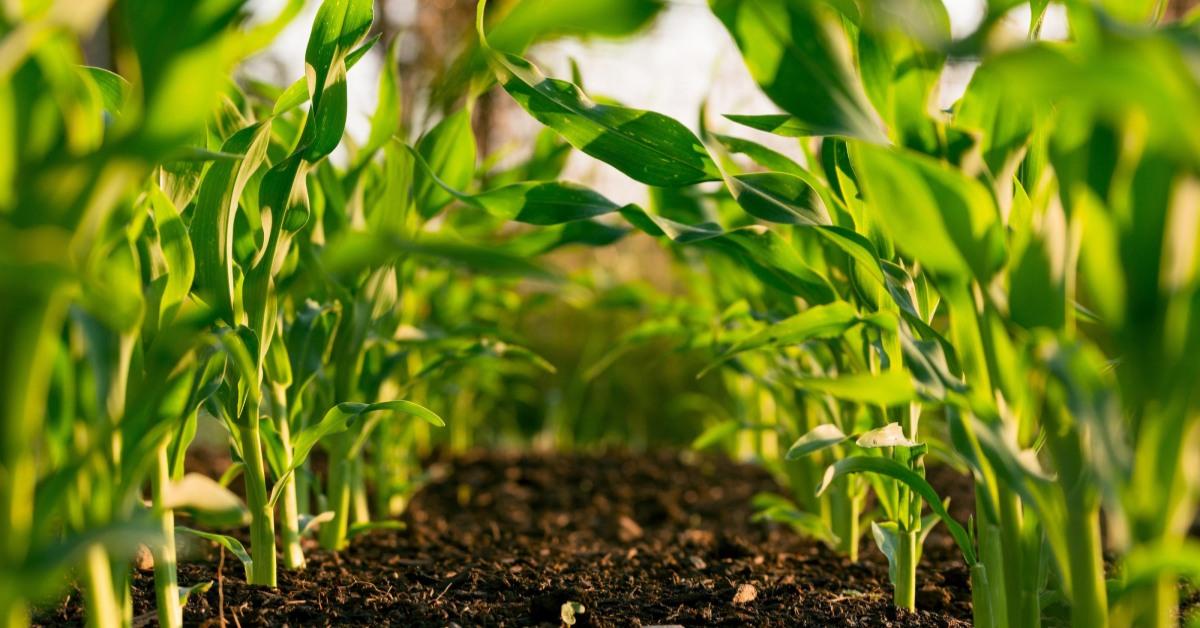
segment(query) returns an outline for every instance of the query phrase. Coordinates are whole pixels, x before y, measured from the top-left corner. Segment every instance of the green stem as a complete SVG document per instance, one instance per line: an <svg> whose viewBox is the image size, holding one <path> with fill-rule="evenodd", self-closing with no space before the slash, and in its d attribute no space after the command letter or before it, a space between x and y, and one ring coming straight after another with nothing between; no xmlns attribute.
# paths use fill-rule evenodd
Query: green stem
<svg viewBox="0 0 1200 628"><path fill-rule="evenodd" d="M839 539L837 550L847 556L851 562L857 562L859 557L860 521L861 500L850 494L849 478L841 478L834 483L830 501L832 530Z"/></svg>
<svg viewBox="0 0 1200 628"><path fill-rule="evenodd" d="M171 483L168 453L168 441L164 440L157 450L156 460L151 479L151 485L154 513L158 521L163 540L154 550L154 566L158 621L160 626L167 628L180 628L182 624L182 608L179 602L179 591L177 582L175 532L173 511L166 507L167 492Z"/></svg>
<svg viewBox="0 0 1200 628"><path fill-rule="evenodd" d="M1165 574L1159 576L1153 584L1134 593L1131 600L1132 606L1132 625L1141 628L1169 628L1176 625L1175 619L1179 606L1177 584L1178 580L1173 574Z"/></svg>
<svg viewBox="0 0 1200 628"><path fill-rule="evenodd" d="M281 513L280 532L283 545L283 557L285 569L300 570L306 568L306 563L301 542L299 523L299 510L296 481L296 474L293 473L282 479L280 502ZM285 468L290 467L293 461L293 453L291 445L290 424L286 407L286 392L276 385L273 389L276 420L276 429L282 444L282 463Z"/></svg>
<svg viewBox="0 0 1200 628"><path fill-rule="evenodd" d="M0 566L16 566L23 565L29 552L33 525L33 507L38 476L35 443L39 442L45 404L58 338L68 301L57 293L46 293L27 282L9 283L8 279L0 279L0 347L5 347L0 353ZM0 590L0 626L28 625L28 605L17 581L11 590Z"/></svg>
<svg viewBox="0 0 1200 628"><path fill-rule="evenodd" d="M245 467L243 471L247 502L251 516L251 551L253 562L249 584L276 586L276 564L274 518L268 495L258 418L258 400L251 398L247 403L246 414L239 427Z"/></svg>
<svg viewBox="0 0 1200 628"><path fill-rule="evenodd" d="M899 535L899 544L895 561L894 603L896 607L916 611L915 599L916 587L916 571L918 559L918 533L914 531L902 531Z"/></svg>
<svg viewBox="0 0 1200 628"><path fill-rule="evenodd" d="M106 549L97 543L87 547L85 558L83 578L84 582L84 594L87 625L91 628L110 628L124 625L122 607L113 585L113 574Z"/></svg>
<svg viewBox="0 0 1200 628"><path fill-rule="evenodd" d="M1098 507L1070 503L1067 512L1067 546L1071 585L1072 625L1078 628L1102 628L1108 625L1108 606L1101 551ZM1138 626L1171 626L1169 608L1164 614L1162 623L1137 622ZM1174 593L1174 584L1170 588Z"/></svg>
<svg viewBox="0 0 1200 628"><path fill-rule="evenodd" d="M350 461L352 473L351 478L351 521L355 523L366 523L371 519L366 487L365 464L360 456Z"/></svg>
<svg viewBox="0 0 1200 628"><path fill-rule="evenodd" d="M979 560L989 575L987 579L988 589L987 593L994 623L997 628L1009 627L1008 606L1004 576L1005 558L1002 537L998 524L982 521L978 527Z"/></svg>
<svg viewBox="0 0 1200 628"><path fill-rule="evenodd" d="M334 512L334 518L321 526L320 535L320 544L322 548L333 551L341 550L345 547L349 524L350 508L350 493L349 486L350 476L349 461L342 458L331 456L332 461L327 480L327 507Z"/></svg>
<svg viewBox="0 0 1200 628"><path fill-rule="evenodd" d="M1006 607L1006 616L1013 622L1023 616L1021 594L1022 588L1022 562L1023 546L1021 537L1022 523L1021 507L1016 493L1002 484L998 486L997 497L999 508L999 539L1004 558L1003 565L1003 575Z"/></svg>
<svg viewBox="0 0 1200 628"><path fill-rule="evenodd" d="M975 628L1004 628L996 623L992 608L989 582L985 565L981 561L971 567L970 586L972 595L973 621Z"/></svg>

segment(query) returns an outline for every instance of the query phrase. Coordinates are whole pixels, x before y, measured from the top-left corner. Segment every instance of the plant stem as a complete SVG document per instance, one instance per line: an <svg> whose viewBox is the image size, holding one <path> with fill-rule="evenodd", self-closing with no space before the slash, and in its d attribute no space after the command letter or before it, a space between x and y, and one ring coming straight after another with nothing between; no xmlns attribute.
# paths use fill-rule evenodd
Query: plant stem
<svg viewBox="0 0 1200 628"><path fill-rule="evenodd" d="M1071 584L1072 625L1078 628L1102 628L1108 625L1108 607L1101 553L1098 507L1079 504L1069 504L1067 511L1067 546ZM1137 623L1146 626L1170 626L1169 610L1164 623Z"/></svg>
<svg viewBox="0 0 1200 628"><path fill-rule="evenodd" d="M1174 616L1179 606L1177 585L1178 579L1174 574L1161 574L1152 585L1135 592L1132 597L1132 621L1130 625L1142 628L1168 628L1176 625Z"/></svg>
<svg viewBox="0 0 1200 628"><path fill-rule="evenodd" d="M859 557L860 515L861 500L850 494L849 478L842 478L834 482L833 489L830 493L831 521L833 532L839 539L837 550L847 555L852 562L857 562Z"/></svg>
<svg viewBox="0 0 1200 628"><path fill-rule="evenodd" d="M975 628L1005 628L996 623L991 604L990 588L986 568L980 561L971 567L970 586L972 595L973 621Z"/></svg>
<svg viewBox="0 0 1200 628"><path fill-rule="evenodd" d="M293 570L305 569L306 562L300 540L299 515L296 480L296 474L293 473L282 479L280 503L281 513L280 531L283 545L283 557L285 569ZM286 393L281 387L273 386L273 402L276 418L276 429L282 444L282 463L285 468L290 467L293 461L293 453L291 445L290 425L286 403Z"/></svg>
<svg viewBox="0 0 1200 628"><path fill-rule="evenodd" d="M122 609L113 586L113 574L106 549L97 543L88 547L86 551L83 576L84 582L84 591L87 625L92 628L110 628L124 625Z"/></svg>
<svg viewBox="0 0 1200 628"><path fill-rule="evenodd" d="M157 450L155 464L151 478L151 485L154 513L158 521L163 538L162 543L154 547L154 566L158 621L160 626L167 628L179 628L182 624L182 608L179 602L179 593L177 581L174 519L172 510L166 507L167 492L171 483L168 455L168 442L165 438Z"/></svg>
<svg viewBox="0 0 1200 628"><path fill-rule="evenodd" d="M322 548L333 551L342 550L345 546L349 524L350 508L350 492L349 488L350 474L350 462L342 457L331 456L331 463L327 483L327 507L334 512L334 518L321 526L320 535L320 544Z"/></svg>
<svg viewBox="0 0 1200 628"><path fill-rule="evenodd" d="M981 521L978 526L979 559L988 574L987 580L988 588L986 592L988 598L994 624L997 628L1003 628L1010 626L1008 614L1007 593L1004 580L1004 550L999 526L995 523L985 521Z"/></svg>
<svg viewBox="0 0 1200 628"><path fill-rule="evenodd" d="M247 402L246 414L239 427L245 467L243 471L247 502L251 516L251 551L253 562L249 583L276 587L276 567L274 519L267 492L265 470L258 419L259 410L258 401L252 397Z"/></svg>
<svg viewBox="0 0 1200 628"><path fill-rule="evenodd" d="M894 605L915 612L916 572L918 557L918 531L901 531L899 535L899 544L895 560Z"/></svg>
<svg viewBox="0 0 1200 628"><path fill-rule="evenodd" d="M1021 538L1022 520L1021 507L1016 493L1001 483L997 488L997 494L999 509L999 539L1004 558L1002 575L1005 592L1006 614L1010 621L1017 621L1023 616L1021 595L1022 585L1022 542Z"/></svg>

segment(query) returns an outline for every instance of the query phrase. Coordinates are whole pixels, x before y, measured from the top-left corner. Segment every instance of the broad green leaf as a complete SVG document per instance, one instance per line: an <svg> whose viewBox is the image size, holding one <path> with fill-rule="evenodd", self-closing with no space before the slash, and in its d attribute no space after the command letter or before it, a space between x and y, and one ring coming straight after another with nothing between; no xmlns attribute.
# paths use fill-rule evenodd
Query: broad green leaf
<svg viewBox="0 0 1200 628"><path fill-rule="evenodd" d="M440 188L439 192L499 218L532 224L547 226L580 221L621 210L620 206L594 191L578 184L561 181L515 183L474 195L463 192L460 187L443 180L420 152L409 149L416 161L420 179Z"/></svg>
<svg viewBox="0 0 1200 628"><path fill-rule="evenodd" d="M494 216L529 224L548 226L581 220L619 211L620 206L589 188L568 182L527 182L514 184L475 195L474 200Z"/></svg>
<svg viewBox="0 0 1200 628"><path fill-rule="evenodd" d="M818 338L837 338L861 321L854 307L843 301L836 301L828 304L814 306L789 318L771 324L747 337L740 340L728 349L712 364L706 366L701 375L738 354L768 346L781 346L796 345Z"/></svg>
<svg viewBox="0 0 1200 628"><path fill-rule="evenodd" d="M810 129L797 119L785 114L744 115L740 114L725 114L724 117L738 124L762 131L786 137L806 137L812 134Z"/></svg>
<svg viewBox="0 0 1200 628"><path fill-rule="evenodd" d="M455 190L465 190L473 181L476 168L476 141L471 126L469 109L461 109L440 122L418 142L416 149L427 168L418 168L414 183L414 197L418 211L427 219L435 215L453 199L453 195L437 182Z"/></svg>
<svg viewBox="0 0 1200 628"><path fill-rule="evenodd" d="M1004 239L998 210L992 196L981 183L930 158L910 152L860 144L852 154L856 171L871 210L880 220L901 250L937 274L988 280L1004 261Z"/></svg>
<svg viewBox="0 0 1200 628"><path fill-rule="evenodd" d="M827 394L843 400L882 406L891 406L909 402L915 399L915 391L909 375L904 371L893 370L878 374L848 374L833 378L795 378L789 381L799 388Z"/></svg>
<svg viewBox="0 0 1200 628"><path fill-rule="evenodd" d="M444 238L428 237L415 241L392 235L353 232L346 233L329 243L320 253L325 272L334 273L351 273L392 263L405 256L413 256L428 262L442 262L465 267L480 273L513 276L526 276L550 279L555 275L533 261L507 252L500 248L469 244Z"/></svg>
<svg viewBox="0 0 1200 628"><path fill-rule="evenodd" d="M1015 255L1009 274L1009 294L1010 316L1015 323L1029 329L1040 327L1059 329L1066 323L1067 311L1066 279L1063 275L1062 268L1051 259L1053 246L1043 234L1029 233L1028 239ZM1065 250L1058 250L1059 254L1066 255Z"/></svg>
<svg viewBox="0 0 1200 628"><path fill-rule="evenodd" d="M293 468L302 464L313 447L327 435L344 431L365 415L376 412L389 412L406 414L420 418L434 426L441 427L445 425L441 418L431 411L414 403L400 400L367 404L350 402L340 403L331 408L320 421L298 432L292 439L294 461Z"/></svg>
<svg viewBox="0 0 1200 628"><path fill-rule="evenodd" d="M346 431L362 418L373 413L384 412L404 414L419 418L436 427L442 427L446 424L438 415L420 405L405 400L395 400L369 404L350 402L339 403L329 410L319 422L308 426L294 434L291 440L293 461L276 483L270 498L272 507L282 494L281 487L285 484L284 479L291 476L300 465L304 464L314 446L329 435Z"/></svg>
<svg viewBox="0 0 1200 628"><path fill-rule="evenodd" d="M822 3L809 0L710 0L711 10L725 26L741 50L747 68L767 96L795 119L805 135L845 135L873 141L883 141L882 132L864 93L852 63L848 38L834 15L830 14Z"/></svg>
<svg viewBox="0 0 1200 628"><path fill-rule="evenodd" d="M494 65L502 86L531 116L559 133L571 144L583 152L611 165L639 182L662 187L676 187L720 179L722 175L699 139L678 121L658 113L612 105L596 104L572 83L545 77L538 68L524 58L490 49L483 28L484 2L480 2L477 22L481 42Z"/></svg>
<svg viewBox="0 0 1200 628"><path fill-rule="evenodd" d="M301 148L306 161L314 162L328 155L339 143L345 128L347 109L346 73L348 69L347 55L364 40L373 21L373 0L325 0L317 11L305 54L307 85L312 104L304 131Z"/></svg>
<svg viewBox="0 0 1200 628"><path fill-rule="evenodd" d="M217 161L210 166L201 183L190 225L190 232L195 258L195 278L198 293L231 326L241 321L236 305L232 233L234 214L240 202L241 196L252 176L265 159L270 133L270 125L255 124L234 134L222 147L223 152L244 155L239 161Z"/></svg>
<svg viewBox="0 0 1200 628"><path fill-rule="evenodd" d="M769 222L807 226L831 225L831 219L814 181L809 180L807 175L798 175L779 172L756 173L733 175L726 180L734 198L750 215Z"/></svg>
<svg viewBox="0 0 1200 628"><path fill-rule="evenodd" d="M831 424L821 424L803 435L791 445L785 455L785 459L791 461L798 460L811 454L845 442L849 439L838 426Z"/></svg>
<svg viewBox="0 0 1200 628"><path fill-rule="evenodd" d="M752 500L752 504L756 511L750 520L755 521L772 521L787 524L800 534L819 540L831 545L836 545L839 539L826 522L820 515L802 510L795 505L792 501L782 496L766 492L756 494Z"/></svg>
<svg viewBox="0 0 1200 628"><path fill-rule="evenodd" d="M896 581L896 564L900 543L900 535L905 533L899 527L898 523L894 521L879 523L872 521L871 526L872 536L880 552L884 554L888 564L889 581L894 585Z"/></svg>
<svg viewBox="0 0 1200 628"><path fill-rule="evenodd" d="M152 185L148 193L150 207L153 211L161 248L167 268L166 284L160 301L159 328L169 324L180 306L190 291L195 272L195 260L187 228L182 221L174 205L157 185Z"/></svg>
<svg viewBox="0 0 1200 628"><path fill-rule="evenodd" d="M713 136L725 149L734 154L744 154L753 161L767 170L798 176L803 176L807 173L790 158L774 150L755 142L741 138L726 135L714 134Z"/></svg>
<svg viewBox="0 0 1200 628"><path fill-rule="evenodd" d="M914 471L892 459L873 456L854 456L843 459L828 467L817 490L819 496L837 479L850 474L859 473L872 473L890 477L901 482L920 495L925 502L945 524L962 552L968 566L976 564L976 556L972 542L965 529L949 515L933 487L922 477Z"/></svg>
<svg viewBox="0 0 1200 628"><path fill-rule="evenodd" d="M123 77L106 69L88 66L82 66L82 71L95 83L100 93L104 109L114 116L121 113L131 86Z"/></svg>
<svg viewBox="0 0 1200 628"><path fill-rule="evenodd" d="M137 92L141 94L143 116L137 139L139 148L151 153L174 149L196 135L224 96L233 64L237 59L239 34L235 30L243 0L197 0L165 4L159 0L129 0L123 3L117 16L123 22L121 30L127 35L134 51L140 79Z"/></svg>
<svg viewBox="0 0 1200 628"><path fill-rule="evenodd" d="M176 526L176 531L194 535L200 538L216 543L232 553L242 564L244 571L244 578L248 581L253 568L253 560L243 545L238 539L231 536L206 532L183 526Z"/></svg>

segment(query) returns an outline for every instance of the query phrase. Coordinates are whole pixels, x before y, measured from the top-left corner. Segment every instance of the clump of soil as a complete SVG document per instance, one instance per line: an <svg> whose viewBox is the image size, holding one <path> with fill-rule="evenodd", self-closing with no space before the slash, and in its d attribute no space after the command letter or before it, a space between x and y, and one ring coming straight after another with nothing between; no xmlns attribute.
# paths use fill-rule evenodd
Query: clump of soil
<svg viewBox="0 0 1200 628"><path fill-rule="evenodd" d="M227 555L218 585L188 601L184 620L190 625L259 625L552 626L561 624L564 603L575 602L575 626L744 626L966 626L970 619L968 571L941 527L932 532L920 566L917 614L892 609L886 564L869 539L863 539L863 559L855 565L827 548L779 526L751 522L750 498L757 492L781 490L763 470L720 458L670 453L644 454L554 455L482 453L433 463L431 481L415 496L405 516L406 530L379 530L357 539L343 553L309 552L309 569L298 573L281 571L278 590L245 585L239 563ZM138 572L135 579L135 610L141 624L153 623L152 573ZM180 579L183 585L217 579L216 563L181 564ZM41 618L48 624L72 624L82 619L77 595Z"/></svg>

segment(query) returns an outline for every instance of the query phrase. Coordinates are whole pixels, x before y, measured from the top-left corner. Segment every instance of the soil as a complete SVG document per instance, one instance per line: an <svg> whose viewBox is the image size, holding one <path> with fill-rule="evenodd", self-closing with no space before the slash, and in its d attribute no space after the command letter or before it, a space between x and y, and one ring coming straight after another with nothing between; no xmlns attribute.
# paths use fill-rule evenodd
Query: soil
<svg viewBox="0 0 1200 628"><path fill-rule="evenodd" d="M219 581L205 595L194 595L184 610L188 625L255 625L560 626L563 603L576 602L584 606L575 626L967 626L970 620L968 572L952 543L939 526L930 537L920 566L917 614L892 609L886 563L868 538L862 541L862 560L855 565L822 545L777 525L751 522L750 498L757 492L781 490L762 469L714 457L672 453L644 454L554 455L485 453L432 462L430 482L415 496L405 516L404 530L378 530L356 539L348 550L336 553L310 549L308 570L297 573L281 570L278 590L245 585L239 562L227 555ZM152 572L135 573L135 614L140 625L154 624ZM82 617L77 594L40 617L46 625L76 625ZM180 564L180 580L183 586L218 579L215 562Z"/></svg>

